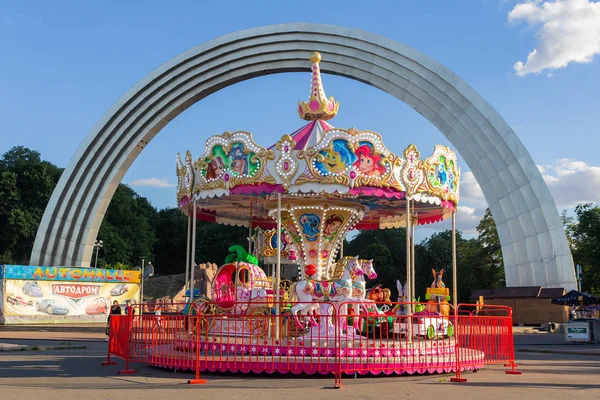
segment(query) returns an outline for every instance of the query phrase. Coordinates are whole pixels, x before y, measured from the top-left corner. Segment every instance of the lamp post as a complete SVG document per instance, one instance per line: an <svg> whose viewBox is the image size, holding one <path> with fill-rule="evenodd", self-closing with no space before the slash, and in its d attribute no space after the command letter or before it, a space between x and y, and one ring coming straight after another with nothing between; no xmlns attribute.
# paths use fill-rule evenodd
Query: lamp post
<svg viewBox="0 0 600 400"><path fill-rule="evenodd" d="M101 240L96 240L94 246L96 250L96 252L94 268L97 268L97 264L99 249L103 247L103 241Z"/></svg>

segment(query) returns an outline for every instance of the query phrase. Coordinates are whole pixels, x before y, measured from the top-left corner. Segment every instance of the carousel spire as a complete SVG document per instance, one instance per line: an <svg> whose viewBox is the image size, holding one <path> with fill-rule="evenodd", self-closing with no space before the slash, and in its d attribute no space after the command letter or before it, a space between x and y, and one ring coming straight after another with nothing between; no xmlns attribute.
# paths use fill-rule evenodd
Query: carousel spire
<svg viewBox="0 0 600 400"><path fill-rule="evenodd" d="M308 121L319 120L327 120L331 119L338 113L339 103L335 101L333 97L327 98L322 83L319 65L322 56L317 52L313 52L310 57L312 65L311 90L309 100L306 102L299 102L298 111L300 117Z"/></svg>

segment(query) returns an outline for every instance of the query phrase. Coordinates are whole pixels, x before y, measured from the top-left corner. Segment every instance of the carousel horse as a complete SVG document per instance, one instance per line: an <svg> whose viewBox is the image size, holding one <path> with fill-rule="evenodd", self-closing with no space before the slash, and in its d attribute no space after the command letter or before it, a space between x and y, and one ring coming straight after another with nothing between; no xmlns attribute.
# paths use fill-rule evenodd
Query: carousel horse
<svg viewBox="0 0 600 400"><path fill-rule="evenodd" d="M344 302L355 300L352 296L352 276L360 277L363 273L360 262L357 257L345 257L337 263L331 280L323 280L321 281L309 279L297 282L291 286L290 291L292 298L292 302L299 301L291 309L292 314L295 316L297 325L301 325L297 317L300 312L308 315L312 315L312 311L318 309L320 301ZM347 315L347 304L344 304L340 310L340 315ZM317 323L312 318L310 324L317 327Z"/></svg>
<svg viewBox="0 0 600 400"><path fill-rule="evenodd" d="M365 274L370 279L376 279L377 275L374 269L373 264L373 259L369 260L359 260L363 274L356 275L352 276L352 297L358 300L362 301L366 301L366 287Z"/></svg>

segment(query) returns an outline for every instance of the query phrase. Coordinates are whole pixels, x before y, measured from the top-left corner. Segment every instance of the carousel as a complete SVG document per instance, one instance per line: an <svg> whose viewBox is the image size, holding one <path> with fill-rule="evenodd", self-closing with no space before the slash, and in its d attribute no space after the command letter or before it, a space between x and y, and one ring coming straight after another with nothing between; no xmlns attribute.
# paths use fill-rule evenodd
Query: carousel
<svg viewBox="0 0 600 400"><path fill-rule="evenodd" d="M328 122L338 114L339 103L325 95L319 67L321 55L315 52L311 56L310 98L298 104L298 115L308 123L291 134L285 134L272 146L262 147L248 131L227 132L209 138L203 151L195 159L188 150L183 161L177 154L177 202L180 210L188 216L189 282L194 282L194 263L196 223L200 221L248 227L249 248L237 246L217 273L212 285L212 298L203 297L192 299L194 315L202 316L197 330L190 329L179 337L176 347L214 358L214 349L220 349L219 357L228 359L227 364L211 368L222 370L255 370L250 349L261 345L261 357L272 357L270 370L298 372L332 372L331 357L347 365L365 365L365 361L356 357L371 357L375 367L366 372L447 372L456 368L454 338L446 332L427 341L418 339L419 329L410 322L419 309L409 301L414 298L414 226L435 223L451 217L454 236L454 219L458 204L460 171L455 153L446 146L437 145L429 157L423 159L415 146L410 144L399 156L386 147L380 134L367 130L336 128ZM366 293L366 280L376 278L377 261L343 256L343 240L351 230L389 229L406 228L406 266L401 267L407 279L406 285L399 285L398 302L406 302L384 315ZM389 317L389 335L365 339L356 321L368 321L370 309L381 315L370 318L380 322ZM287 286L282 284L282 264L297 264L297 281ZM449 289L430 291L434 301L451 299ZM285 355L296 357L292 367L279 357ZM482 355L477 353L473 367L481 366ZM249 358L238 365L230 357L242 359L245 353ZM440 313L435 318L445 318L449 326L448 316ZM456 269L453 245L453 274ZM435 355L436 363L427 362ZM456 285L452 297L456 301Z"/></svg>

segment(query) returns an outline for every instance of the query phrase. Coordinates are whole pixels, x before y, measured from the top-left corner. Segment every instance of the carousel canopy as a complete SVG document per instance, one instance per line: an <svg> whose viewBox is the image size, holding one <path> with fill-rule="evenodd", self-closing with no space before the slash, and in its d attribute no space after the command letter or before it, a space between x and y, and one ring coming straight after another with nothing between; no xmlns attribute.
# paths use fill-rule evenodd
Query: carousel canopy
<svg viewBox="0 0 600 400"><path fill-rule="evenodd" d="M353 209L352 218L354 222L345 229L374 229L406 226L406 200L412 200L412 223L425 224L440 221L451 214L458 206L460 173L454 152L445 146L437 145L430 157L421 160L420 153L414 145L410 145L403 151L403 157L396 155L384 145L381 135L372 131L336 128L326 122L336 115L339 105L332 97L327 98L323 88L319 66L320 55L314 52L310 59L312 63L311 94L309 100L298 104L298 115L309 122L291 134L283 135L278 142L269 147L260 147L249 132L226 132L208 139L204 150L195 161L188 150L183 163L178 153L176 160L178 180L177 202L183 212L190 215L192 198L197 200L197 216L199 220L228 224L271 228L277 226L272 214L277 193L281 193L289 213L295 207L312 207L319 204L323 208Z"/></svg>

